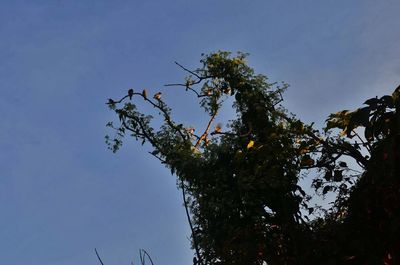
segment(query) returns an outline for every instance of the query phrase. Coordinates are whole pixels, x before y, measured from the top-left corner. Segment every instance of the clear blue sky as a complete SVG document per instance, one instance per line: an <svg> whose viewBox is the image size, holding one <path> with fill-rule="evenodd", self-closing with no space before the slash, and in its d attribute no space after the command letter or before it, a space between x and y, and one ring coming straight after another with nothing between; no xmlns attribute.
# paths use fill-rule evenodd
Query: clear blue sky
<svg viewBox="0 0 400 265"><path fill-rule="evenodd" d="M105 106L106 99L124 94L128 88L157 88L166 83L180 81L183 74L173 63L174 59L190 67L196 67L201 53L220 49L250 52L249 62L258 72L267 74L271 80L284 80L292 85L286 95L286 106L305 120L321 124L328 114L341 109L358 107L366 98L391 92L400 82L400 2L396 0L325 1L237 0L202 1L174 0L169 1L41 0L34 1L2 0L0 4L0 256L0 264L15 265L87 265L98 264L93 249L98 248L106 264L128 264L132 260L138 261L137 248L147 248L157 264L178 265L191 264L192 252L189 248L188 229L180 195L175 186L175 179L154 159L145 153L147 149L128 140L120 153L112 154L104 145L105 124L115 116ZM199 119L186 111L175 113L183 119ZM171 104L181 103L182 99L177 93L169 97Z"/></svg>

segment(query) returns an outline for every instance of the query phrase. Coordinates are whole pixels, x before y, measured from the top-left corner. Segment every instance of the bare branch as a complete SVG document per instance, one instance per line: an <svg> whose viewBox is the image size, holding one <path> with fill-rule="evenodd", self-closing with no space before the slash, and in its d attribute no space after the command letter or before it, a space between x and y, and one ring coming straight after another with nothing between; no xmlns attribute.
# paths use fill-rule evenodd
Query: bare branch
<svg viewBox="0 0 400 265"><path fill-rule="evenodd" d="M166 160L163 159L155 154L151 152L147 152L159 160L162 164L166 164Z"/></svg>
<svg viewBox="0 0 400 265"><path fill-rule="evenodd" d="M150 261L152 265L154 265L153 261L151 257L147 252L145 249L141 249L142 252L147 256ZM143 254L143 259L145 257Z"/></svg>
<svg viewBox="0 0 400 265"><path fill-rule="evenodd" d="M117 101L115 101L111 99L108 100L110 101L106 103L104 103L108 105L121 103L123 100L129 97L129 95L127 95L123 97L119 100Z"/></svg>
<svg viewBox="0 0 400 265"><path fill-rule="evenodd" d="M367 142L363 141L363 140L359 134L353 129L354 130L352 130L356 137L360 140L363 145L364 146L365 146L369 153L371 153L372 147L368 141Z"/></svg>
<svg viewBox="0 0 400 265"><path fill-rule="evenodd" d="M146 265L145 264L144 254L142 254L142 249L139 249L139 254L140 260L142 265Z"/></svg>
<svg viewBox="0 0 400 265"><path fill-rule="evenodd" d="M195 76L199 79L204 79L204 77L200 76L195 72L188 69L180 64L176 61L175 62L176 66L177 65L185 71Z"/></svg>
<svg viewBox="0 0 400 265"><path fill-rule="evenodd" d="M186 88L186 90L189 90L195 93L198 98L206 97L209 95L203 94L198 93L195 89L194 89L187 84L183 84L177 83L175 84L165 84L164 86L168 87L171 86L182 86ZM201 83L199 82L194 82L189 85L191 85Z"/></svg>
<svg viewBox="0 0 400 265"><path fill-rule="evenodd" d="M199 98L209 96L206 94L201 94L191 87L193 85L199 84L200 83L204 80L211 78L214 78L214 76L208 75L200 75L195 71L201 71L205 72L206 70L201 69L194 71L190 70L179 63L175 61L176 66L177 65L185 71L189 73L197 78L197 80L192 81L185 84L179 83L175 83L163 85L166 86L182 86L186 88L186 90L189 90L196 94L197 97Z"/></svg>
<svg viewBox="0 0 400 265"><path fill-rule="evenodd" d="M95 252L97 257L101 264L101 265L105 265L104 264L99 255L96 248L95 247Z"/></svg>
<svg viewBox="0 0 400 265"><path fill-rule="evenodd" d="M196 253L196 255L200 264L203 265L203 262L201 257L199 248L196 235L194 229L190 216L188 207L189 208L186 197L186 193L184 184L183 180L181 180L181 184L182 194L185 210L187 218L192 235L193 243Z"/></svg>
<svg viewBox="0 0 400 265"><path fill-rule="evenodd" d="M200 145L201 141L203 141L207 136L211 125L215 119L216 116L218 112L216 111L212 117L211 115L211 117L204 132L203 133L197 141L194 147L196 148Z"/></svg>

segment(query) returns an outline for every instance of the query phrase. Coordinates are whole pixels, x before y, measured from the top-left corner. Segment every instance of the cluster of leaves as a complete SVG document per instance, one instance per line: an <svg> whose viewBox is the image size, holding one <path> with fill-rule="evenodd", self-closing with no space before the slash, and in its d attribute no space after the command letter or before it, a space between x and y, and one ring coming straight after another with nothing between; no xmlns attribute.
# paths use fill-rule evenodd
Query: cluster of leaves
<svg viewBox="0 0 400 265"><path fill-rule="evenodd" d="M350 151L347 155L355 159L361 167L362 171L353 182L348 183L352 186L343 188L336 201L334 211L319 222L315 230L319 238L318 253L332 261L331 264L400 264L400 242L398 238L400 231L399 225L400 221L400 121L400 86L390 95L386 95L380 98L373 98L366 101L365 106L354 111L342 111L329 116L326 130L337 129L341 130L340 134L343 139L336 140L338 144ZM349 180L349 177L341 179L340 185ZM366 154L363 159L356 151ZM323 242L324 238L329 236L332 238ZM328 151L324 156L332 156Z"/></svg>
<svg viewBox="0 0 400 265"><path fill-rule="evenodd" d="M164 164L177 176L178 186L182 189L184 202L192 234L192 245L196 252L194 263L203 264L317 264L328 263L324 259L331 254L328 247L340 241L337 237L332 244L326 234L337 227L342 231L341 236L347 236L346 231L350 225L344 225L351 214L353 194L369 168L380 144L398 132L398 123L399 88L393 95L367 101L368 106L352 112L344 111L330 115L324 135L288 113L281 105L283 91L287 88L287 84L270 83L265 75L256 75L246 62L246 54L240 53L233 57L228 51L203 55L200 68L192 71L178 64L189 75L183 84L172 84L193 93L208 116L208 123L202 131L172 120L171 111L158 92L151 98L146 90L139 92L129 89L127 95L118 100L109 99L108 106L119 115L119 126L107 124L116 130L116 138L105 138L113 151L118 150L126 133L141 141L149 143L152 149L150 153ZM314 188L324 194L333 191L337 191L337 198L333 207L323 218L310 218L314 210L309 204L310 197L298 184L302 172L314 168L321 173L313 181ZM233 97L233 107L238 117L225 125L226 131L222 131L222 126L213 124L224 102L227 97ZM134 102L139 97L158 111L162 124L158 130L152 126L152 116L141 113ZM345 252L336 253L329 264L345 264L346 257L354 257L348 247ZM341 158L352 158L361 166L362 172L354 173ZM360 126L365 128L365 137L361 137L357 131ZM343 131L339 135L331 136L331 132L337 128ZM387 159L394 159L392 154L387 153ZM365 151L370 153L371 158L365 155Z"/></svg>

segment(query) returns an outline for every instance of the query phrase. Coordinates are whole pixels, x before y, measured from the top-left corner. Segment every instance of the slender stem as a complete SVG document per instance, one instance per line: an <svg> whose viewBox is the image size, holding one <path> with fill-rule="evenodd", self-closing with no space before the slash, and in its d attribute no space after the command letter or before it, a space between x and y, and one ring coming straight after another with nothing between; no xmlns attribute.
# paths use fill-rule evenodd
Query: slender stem
<svg viewBox="0 0 400 265"><path fill-rule="evenodd" d="M104 264L99 255L96 248L95 247L95 252L98 259L102 265L104 265Z"/></svg>
<svg viewBox="0 0 400 265"><path fill-rule="evenodd" d="M197 258L199 263L203 265L203 262L201 257L195 232L194 233L194 228L190 217L187 200L186 197L186 193L184 184L183 180L181 180L181 184L182 194L185 210L187 218L191 231L193 240L193 244L195 249Z"/></svg>
<svg viewBox="0 0 400 265"><path fill-rule="evenodd" d="M194 147L196 148L200 145L201 141L205 139L207 136L212 123L215 119L216 116L218 112L216 111L209 121L206 128L204 132L197 141Z"/></svg>
<svg viewBox="0 0 400 265"><path fill-rule="evenodd" d="M371 153L372 148L368 141L367 142L363 141L359 134L354 130L353 131L353 132L357 138L361 141L361 143L365 146L369 153Z"/></svg>
<svg viewBox="0 0 400 265"><path fill-rule="evenodd" d="M150 261L152 265L154 265L153 260L152 260L150 255L149 255L145 249L141 249L141 251L144 253L143 258L145 254L146 255Z"/></svg>

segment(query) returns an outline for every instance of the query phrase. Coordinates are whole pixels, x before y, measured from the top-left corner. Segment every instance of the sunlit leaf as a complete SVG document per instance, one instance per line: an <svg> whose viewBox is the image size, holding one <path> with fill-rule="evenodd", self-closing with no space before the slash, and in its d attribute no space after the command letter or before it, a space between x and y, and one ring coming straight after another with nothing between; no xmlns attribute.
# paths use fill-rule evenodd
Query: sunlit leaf
<svg viewBox="0 0 400 265"><path fill-rule="evenodd" d="M252 140L251 139L247 145L247 149L249 149L253 147L255 142Z"/></svg>

